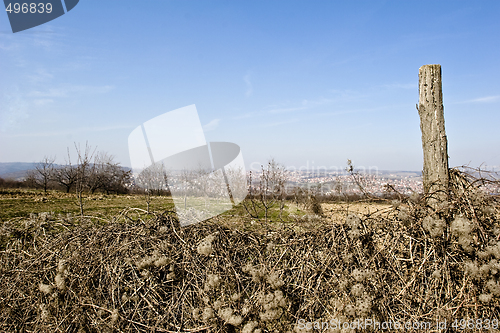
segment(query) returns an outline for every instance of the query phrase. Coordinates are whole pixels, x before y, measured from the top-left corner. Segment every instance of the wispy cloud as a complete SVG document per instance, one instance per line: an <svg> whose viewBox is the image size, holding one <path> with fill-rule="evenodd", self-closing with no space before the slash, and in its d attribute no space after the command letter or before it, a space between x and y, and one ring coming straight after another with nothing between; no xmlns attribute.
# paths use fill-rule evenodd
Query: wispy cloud
<svg viewBox="0 0 500 333"><path fill-rule="evenodd" d="M250 80L250 74L246 74L243 78L243 79L246 84L246 88L245 95L247 98L251 96L253 93L253 88L252 84Z"/></svg>
<svg viewBox="0 0 500 333"><path fill-rule="evenodd" d="M381 88L390 89L414 89L418 88L418 84L416 83L394 83L392 84L385 84L380 86Z"/></svg>
<svg viewBox="0 0 500 333"><path fill-rule="evenodd" d="M34 90L28 93L24 93L17 87L12 88L11 91L0 96L0 105L3 105L0 109L0 132L6 132L16 130L20 126L22 122L29 118L31 113L38 108L42 108L56 102L58 98L73 97L77 95L81 96L106 93L114 88L111 86L66 86L62 88L51 88L44 90ZM51 75L42 71L39 78L33 78L36 80L46 77L50 79ZM41 136L46 136L42 132Z"/></svg>
<svg viewBox="0 0 500 333"><path fill-rule="evenodd" d="M15 34L15 38L12 33L8 33L0 32L2 36L2 43L0 43L0 50L9 51L16 51L20 49L33 48L37 50L41 49L52 52L61 50L66 43L58 41L65 36L61 28L56 28L47 24L45 24L38 29L24 31L20 34Z"/></svg>
<svg viewBox="0 0 500 333"><path fill-rule="evenodd" d="M50 131L37 132L15 133L9 133L3 135L6 137L12 138L21 137L48 137L61 136L78 133L97 132L102 132L123 129L133 129L135 126L127 125L115 125L111 126L94 126L90 127L70 128L62 130Z"/></svg>
<svg viewBox="0 0 500 333"><path fill-rule="evenodd" d="M267 112L271 113L285 113L297 111L308 109L311 107L300 106L302 107L298 107L282 108L272 109Z"/></svg>
<svg viewBox="0 0 500 333"><path fill-rule="evenodd" d="M297 111L306 110L320 106L326 105L332 103L333 101L332 99L324 98L319 98L315 100L311 100L303 99L299 106L298 105L290 107L276 107L274 104L271 109L268 110L269 113L285 113Z"/></svg>
<svg viewBox="0 0 500 333"><path fill-rule="evenodd" d="M252 112L248 112L237 116L232 117L232 119L246 119L251 118L257 115L262 113L262 111L256 111Z"/></svg>
<svg viewBox="0 0 500 333"><path fill-rule="evenodd" d="M21 125L23 121L29 118L28 109L29 109L28 104L22 97L19 92L12 94L4 94L0 99L0 104L2 107L0 110L0 131L2 132L6 131L10 129L17 129Z"/></svg>
<svg viewBox="0 0 500 333"><path fill-rule="evenodd" d="M220 123L220 119L214 119L210 121L210 122L203 126L204 131L211 131L215 129L219 124Z"/></svg>
<svg viewBox="0 0 500 333"><path fill-rule="evenodd" d="M51 88L44 90L34 90L27 94L31 97L42 97L46 98L67 97L71 97L75 95L84 95L101 94L106 93L114 89L114 86L109 85L101 86L95 86L73 85L67 85L63 87Z"/></svg>
<svg viewBox="0 0 500 333"><path fill-rule="evenodd" d="M488 96L472 99L459 102L455 103L457 104L474 103L489 103L494 102L500 99L500 95L495 95L497 96Z"/></svg>
<svg viewBox="0 0 500 333"><path fill-rule="evenodd" d="M35 99L33 102L34 104L38 106L42 106L53 103L55 101L52 99L47 98L45 99Z"/></svg>
<svg viewBox="0 0 500 333"><path fill-rule="evenodd" d="M405 104L395 104L393 105L387 105L371 108L360 108L346 109L338 111L333 111L321 112L312 114L310 115L319 116L335 116L348 114L355 113L362 113L367 112L365 113L373 112L382 111L390 109L399 108L406 108L409 106Z"/></svg>
<svg viewBox="0 0 500 333"><path fill-rule="evenodd" d="M373 126L373 124L371 123L365 123L363 124L357 125L345 128L344 127L344 131L350 131L357 130L359 129Z"/></svg>
<svg viewBox="0 0 500 333"><path fill-rule="evenodd" d="M35 84L44 83L53 79L54 75L51 73L49 73L46 69L40 68L28 75L27 74L28 79L30 82Z"/></svg>
<svg viewBox="0 0 500 333"><path fill-rule="evenodd" d="M293 123L295 123L299 121L299 119L295 118L293 119L292 119L281 121L269 123L262 124L261 127L274 127L288 124Z"/></svg>
<svg viewBox="0 0 500 333"><path fill-rule="evenodd" d="M8 43L3 42L1 43L0 44L0 50L5 51L12 51L19 48L20 46L20 44L18 43L12 43L14 42Z"/></svg>

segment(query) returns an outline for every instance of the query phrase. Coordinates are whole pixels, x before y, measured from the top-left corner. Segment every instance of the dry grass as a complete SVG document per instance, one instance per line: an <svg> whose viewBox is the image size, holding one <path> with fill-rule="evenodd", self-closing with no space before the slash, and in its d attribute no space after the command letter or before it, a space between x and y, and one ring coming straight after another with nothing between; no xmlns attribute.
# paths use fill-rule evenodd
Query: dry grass
<svg viewBox="0 0 500 333"><path fill-rule="evenodd" d="M45 193L39 190L23 189L0 189L0 222L8 220L15 217L25 217L32 213L52 212L56 215L61 214L80 214L77 197L75 193L63 193L56 191L49 191ZM125 195L107 194L96 193L84 195L84 205L85 215L97 216L105 219L109 219L118 214L126 207L135 207L146 209L147 205L144 195L135 194L133 195ZM153 196L151 204L151 209L158 211L173 209L173 203L170 197Z"/></svg>
<svg viewBox="0 0 500 333"><path fill-rule="evenodd" d="M89 218L75 226L74 218L43 214L4 222L0 231L0 271L0 331L103 332L276 332L299 331L297 323L301 319L312 322L336 319L347 321L369 318L379 321L422 321L434 323L446 319L449 324L456 319L500 319L499 263L500 258L498 202L485 195L460 173L454 173L451 201L435 211L425 207L421 197L389 205L349 204L349 211L357 216L344 214L345 205L323 204L325 216L289 214L289 221L265 224L255 220L256 230L244 231L249 219L242 216L231 228L226 223L235 216L226 215L213 220L181 228L171 212L149 216L138 210L127 210L105 224Z"/></svg>
<svg viewBox="0 0 500 333"><path fill-rule="evenodd" d="M321 205L324 212L328 219L335 223L339 224L344 223L348 215L352 213L362 216L379 216L390 211L393 207L392 205L385 202L355 202L351 203L347 202L340 202L338 203L324 203Z"/></svg>

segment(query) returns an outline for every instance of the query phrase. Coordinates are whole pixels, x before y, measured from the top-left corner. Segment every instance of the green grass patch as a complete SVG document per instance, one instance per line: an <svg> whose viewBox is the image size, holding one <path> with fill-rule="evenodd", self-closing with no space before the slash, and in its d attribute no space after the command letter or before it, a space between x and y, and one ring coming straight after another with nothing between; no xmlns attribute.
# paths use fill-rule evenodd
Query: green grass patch
<svg viewBox="0 0 500 333"><path fill-rule="evenodd" d="M46 193L38 190L16 190L4 190L0 191L0 220L4 221L18 217L26 217L33 213L38 214L44 212L51 212L64 215L68 214L79 215L80 211L77 199L75 193L63 193L55 191L50 191ZM129 195L123 195L87 194L84 200L84 215L95 216L107 219L117 215L124 209L128 207L147 209L146 196L137 194ZM171 198L163 196L153 196L150 205L150 210L158 212L175 209Z"/></svg>

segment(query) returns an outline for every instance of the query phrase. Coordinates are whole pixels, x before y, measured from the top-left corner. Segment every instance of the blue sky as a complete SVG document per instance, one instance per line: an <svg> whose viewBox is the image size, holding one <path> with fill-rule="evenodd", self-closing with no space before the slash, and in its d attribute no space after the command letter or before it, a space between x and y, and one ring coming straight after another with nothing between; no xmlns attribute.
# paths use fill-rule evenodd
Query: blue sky
<svg viewBox="0 0 500 333"><path fill-rule="evenodd" d="M461 165L500 167L500 1L172 1L82 0L72 11L44 25L12 34L6 12L0 15L0 162L37 162L45 156L54 156L63 164L67 148L86 141L99 150L109 152L123 165L130 165L127 137L136 126L163 113L192 104L196 105L208 141L228 141L240 145L247 166L263 163L271 157L289 167L320 166L345 168L347 158L360 167L375 167L381 170L422 170L422 156L419 118L415 105L418 101L418 68L424 64L442 64L445 114L451 167Z"/></svg>

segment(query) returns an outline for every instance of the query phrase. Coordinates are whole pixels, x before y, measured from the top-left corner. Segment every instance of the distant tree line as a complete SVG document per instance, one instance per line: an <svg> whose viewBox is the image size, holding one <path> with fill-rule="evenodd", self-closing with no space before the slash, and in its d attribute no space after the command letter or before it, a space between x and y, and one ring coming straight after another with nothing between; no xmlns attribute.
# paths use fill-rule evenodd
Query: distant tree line
<svg viewBox="0 0 500 333"><path fill-rule="evenodd" d="M28 184L24 181L15 180L11 179L5 179L0 177L0 188L24 188L29 187Z"/></svg>
<svg viewBox="0 0 500 333"><path fill-rule="evenodd" d="M114 193L120 194L127 193L131 183L131 171L127 171L122 168L119 163L115 162L112 156L105 153L98 153L93 156L83 156L83 158L79 158L79 163L74 164L68 159L66 165L58 166L54 166L54 159L45 157L42 161L38 163L34 170L28 171L26 181L33 187L40 188L46 191L49 189L60 189L68 193L74 189L78 191L87 191L91 193L102 192L107 194Z"/></svg>
<svg viewBox="0 0 500 333"><path fill-rule="evenodd" d="M43 189L45 192L49 190L59 190L69 193L73 191L93 193L99 192L109 194L113 193L120 194L128 193L133 185L132 174L130 170L126 170L120 166L119 162L115 162L113 156L103 152L101 153L90 154L87 148L83 154L77 149L79 154L77 163L73 165L68 153L68 159L66 165L57 165L54 163L55 159L50 157L46 157L36 165L34 169L27 171L24 181L6 179L0 178L0 188L34 188Z"/></svg>

